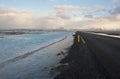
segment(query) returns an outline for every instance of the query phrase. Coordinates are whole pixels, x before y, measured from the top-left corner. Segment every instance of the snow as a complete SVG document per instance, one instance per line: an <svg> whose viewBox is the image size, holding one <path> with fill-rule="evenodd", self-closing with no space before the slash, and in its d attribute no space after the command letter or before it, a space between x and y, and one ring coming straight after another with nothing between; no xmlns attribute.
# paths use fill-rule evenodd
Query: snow
<svg viewBox="0 0 120 79"><path fill-rule="evenodd" d="M57 56L57 54L64 50L72 45L73 41L73 37L71 36L71 32L52 32L54 33L40 34L28 34L11 36L0 39L0 75L0 79L53 79L53 78L55 74L51 73L50 69L59 63L59 61L65 56Z"/></svg>
<svg viewBox="0 0 120 79"><path fill-rule="evenodd" d="M103 33L93 33L89 32L89 33L99 35L111 37L118 38L120 38L120 36L118 35L111 35Z"/></svg>
<svg viewBox="0 0 120 79"><path fill-rule="evenodd" d="M47 45L48 44L49 44L59 39L60 39L68 34L69 33L63 32L57 32L59 33L53 32L55 33L40 34L32 34L16 35L16 36L14 35L5 37L5 38L0 39L0 53L1 51L0 56L0 63L15 57L21 55L22 55L27 52L30 52L31 51Z"/></svg>

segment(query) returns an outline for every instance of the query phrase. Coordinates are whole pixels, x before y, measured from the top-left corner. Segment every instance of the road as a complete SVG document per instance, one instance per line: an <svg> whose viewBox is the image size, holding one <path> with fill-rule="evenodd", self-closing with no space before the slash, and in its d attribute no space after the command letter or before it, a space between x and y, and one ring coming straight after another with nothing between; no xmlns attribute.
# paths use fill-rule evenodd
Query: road
<svg viewBox="0 0 120 79"><path fill-rule="evenodd" d="M113 79L119 79L120 77L120 39L118 38L111 37L99 35L90 33L80 32L79 34L82 36L85 41L88 47L92 54L93 53L95 55L96 59L100 64L102 66L103 66L106 71L106 73L110 75L112 78Z"/></svg>
<svg viewBox="0 0 120 79"><path fill-rule="evenodd" d="M101 34L101 35L97 33L83 32L76 32L76 34L72 36L74 36L74 43L71 47L69 51L67 53L69 54L66 57L61 60L61 63L69 63L69 68L62 72L58 75L53 79L120 79L120 38L111 37L108 35Z"/></svg>

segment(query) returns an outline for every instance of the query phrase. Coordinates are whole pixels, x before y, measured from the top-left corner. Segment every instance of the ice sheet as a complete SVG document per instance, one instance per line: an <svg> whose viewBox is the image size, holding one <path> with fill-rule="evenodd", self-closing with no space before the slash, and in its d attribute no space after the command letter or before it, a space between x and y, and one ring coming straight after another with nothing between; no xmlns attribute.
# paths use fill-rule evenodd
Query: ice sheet
<svg viewBox="0 0 120 79"><path fill-rule="evenodd" d="M32 35L34 34L28 35L12 36L5 38L1 40L0 41L1 42L8 43L10 43L5 45L6 46L8 45L8 47L2 49L4 55L7 55L0 58L1 61L5 59L4 63L5 62L6 62L5 64L3 63L0 63L0 78L3 79L53 79L54 75L56 75L52 73L54 72L50 72L51 68L55 66L55 65L59 63L59 61L65 56L57 56L57 54L61 52L63 50L71 46L73 42L73 37L72 37L70 32L59 32L55 33L56 32L52 33L39 35ZM44 49L37 51L33 54L27 57L22 58L16 61L16 60L9 61L10 60L15 57L18 56L24 55L24 54L29 52L27 51L32 51L44 46L45 46L48 45L50 46L44 48ZM5 50L8 50L9 47L9 51L6 52ZM20 49L18 48L17 47L17 46L21 48ZM3 64L4 64L3 66L2 68L2 64ZM6 58L8 59L9 60L6 60ZM14 47L15 44L15 49ZM15 50L18 49L17 51ZM1 52L1 54L0 57L2 54ZM11 45L12 43L12 47ZM64 38L66 39L63 39ZM60 40L62 41L59 41ZM2 48L2 45L1 46ZM27 46L29 47L26 47Z"/></svg>

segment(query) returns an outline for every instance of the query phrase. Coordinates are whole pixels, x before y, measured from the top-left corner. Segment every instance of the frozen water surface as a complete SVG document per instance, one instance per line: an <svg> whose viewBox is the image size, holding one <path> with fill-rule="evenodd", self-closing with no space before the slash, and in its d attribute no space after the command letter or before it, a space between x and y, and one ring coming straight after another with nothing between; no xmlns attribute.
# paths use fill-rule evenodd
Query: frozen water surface
<svg viewBox="0 0 120 79"><path fill-rule="evenodd" d="M67 48L72 45L73 37L72 39L71 32L49 32L51 33L39 34L32 34L14 35L4 36L4 38L0 38L0 79L52 79L53 77L54 76L50 74L50 69L57 64L62 57L63 56L58 56L56 55L62 51L62 50Z"/></svg>

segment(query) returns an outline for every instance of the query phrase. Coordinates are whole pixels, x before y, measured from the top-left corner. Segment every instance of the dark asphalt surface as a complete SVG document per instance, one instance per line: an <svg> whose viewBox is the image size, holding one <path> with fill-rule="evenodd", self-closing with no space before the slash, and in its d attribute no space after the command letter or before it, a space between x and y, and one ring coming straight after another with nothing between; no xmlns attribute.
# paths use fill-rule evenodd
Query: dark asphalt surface
<svg viewBox="0 0 120 79"><path fill-rule="evenodd" d="M120 40L119 38L115 38L111 37L98 35L87 33L85 33L81 32L80 34L84 39L85 40L88 47L91 52L95 55L97 60L99 61L102 66L103 64L103 66L108 73L109 74L113 77L112 78L116 79L120 79Z"/></svg>
<svg viewBox="0 0 120 79"><path fill-rule="evenodd" d="M74 37L74 43L71 47L69 51L67 52L68 54L65 58L61 60L61 63L69 63L70 66L71 67L66 70L61 72L62 73L58 75L53 79L120 79L120 39L118 38L111 37L99 35L94 34L85 32L77 32L75 36ZM77 41L77 37L78 33L85 41L85 44L81 39L81 41L79 44Z"/></svg>

